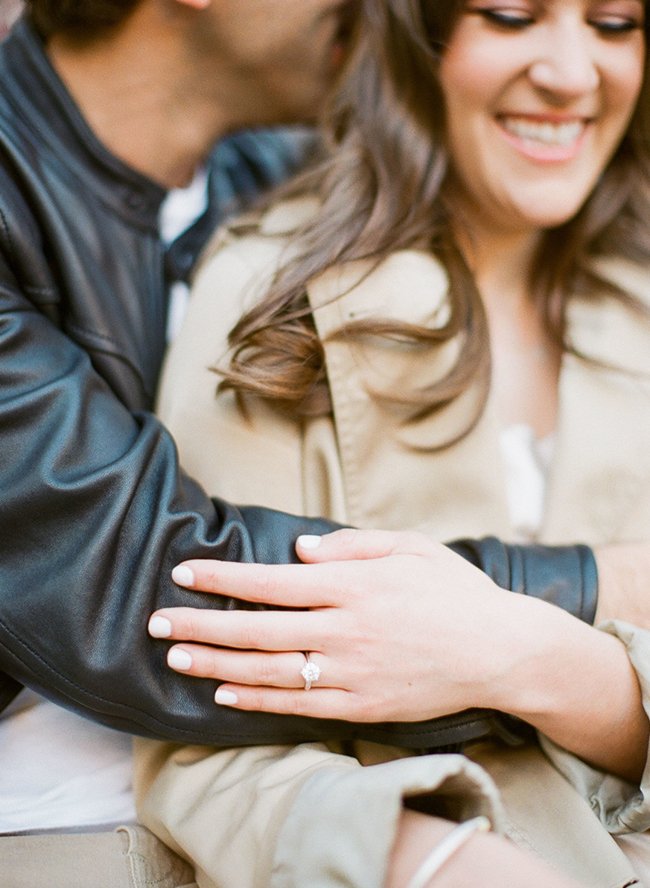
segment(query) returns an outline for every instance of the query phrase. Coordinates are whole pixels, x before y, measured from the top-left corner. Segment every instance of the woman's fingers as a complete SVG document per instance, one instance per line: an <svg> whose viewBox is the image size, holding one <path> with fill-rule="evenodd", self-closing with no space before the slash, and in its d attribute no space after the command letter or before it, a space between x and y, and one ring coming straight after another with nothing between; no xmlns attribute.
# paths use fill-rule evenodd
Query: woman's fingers
<svg viewBox="0 0 650 888"><path fill-rule="evenodd" d="M221 647L265 651L295 651L317 649L326 629L328 614L324 611L278 611L210 610L187 608L171 608L157 611L149 621L149 632L152 637L195 642Z"/></svg>
<svg viewBox="0 0 650 888"><path fill-rule="evenodd" d="M256 603L297 608L322 607L332 604L333 575L327 565L276 565L246 564L205 559L184 562L172 570L172 579L177 585L197 591L216 594Z"/></svg>
<svg viewBox="0 0 650 888"><path fill-rule="evenodd" d="M397 554L432 555L438 545L419 533L369 530L344 529L320 537L308 535L299 537L296 544L296 550L303 563L320 563L330 561L355 561L382 558Z"/></svg>
<svg viewBox="0 0 650 888"><path fill-rule="evenodd" d="M274 688L254 687L232 684L223 684L215 692L215 702L220 705L228 706L249 711L260 711L357 722L374 720L371 710L360 703L356 694L346 690L325 687L319 688L314 684L310 691Z"/></svg>
<svg viewBox="0 0 650 888"><path fill-rule="evenodd" d="M172 647L168 653L168 664L176 671L196 677L215 679L219 681L252 686L294 689L304 689L306 681L302 673L308 663L305 654L299 651L263 653L255 651L247 652L219 649L198 645L183 644ZM333 661L329 661L326 669L324 657L317 653L310 653L310 661L319 677L312 681L312 687L320 686L336 687ZM329 677L325 686L321 678L326 672Z"/></svg>
<svg viewBox="0 0 650 888"><path fill-rule="evenodd" d="M171 662L177 670L229 681L228 690L240 699L235 705L274 712L306 711L317 717L381 721L416 721L474 706L492 707L496 688L510 676L510 663L519 661L509 631L517 597L498 588L483 574L444 546L428 542L418 534L347 533L339 537L348 554L385 552L392 546L392 555L305 565L267 566L214 562L207 567L210 590L274 604L301 604L302 610L238 610L162 609L150 620L151 635L183 643ZM326 669L310 691L300 691L293 665L280 674L252 659L253 670L224 674L223 659L209 662L209 652L190 653L191 642L239 651L282 652L316 651L328 663L336 663L337 675ZM305 704L296 699L336 689L342 689L338 697ZM310 607L310 603L328 600L331 605ZM207 563L190 562L200 571Z"/></svg>
<svg viewBox="0 0 650 888"><path fill-rule="evenodd" d="M296 549L301 560L310 564L294 565L275 565L245 564L200 559L183 562L172 570L172 579L179 585L193 590L237 598L249 602L297 608L324 607L339 603L341 587L363 579L360 562L404 554L427 556L435 555L442 547L416 532L366 531L346 529L320 537L308 536L299 538ZM347 567L340 563L351 562Z"/></svg>

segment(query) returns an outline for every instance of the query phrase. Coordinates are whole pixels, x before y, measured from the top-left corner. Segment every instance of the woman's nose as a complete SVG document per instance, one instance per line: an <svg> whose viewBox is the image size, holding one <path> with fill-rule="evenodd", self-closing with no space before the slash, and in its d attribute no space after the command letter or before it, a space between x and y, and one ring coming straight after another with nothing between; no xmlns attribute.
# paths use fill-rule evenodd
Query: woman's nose
<svg viewBox="0 0 650 888"><path fill-rule="evenodd" d="M539 57L529 68L529 76L532 83L538 88L560 99L573 99L594 91L600 83L600 75L594 52L594 41L588 25L583 22L560 22L557 27L550 30Z"/></svg>

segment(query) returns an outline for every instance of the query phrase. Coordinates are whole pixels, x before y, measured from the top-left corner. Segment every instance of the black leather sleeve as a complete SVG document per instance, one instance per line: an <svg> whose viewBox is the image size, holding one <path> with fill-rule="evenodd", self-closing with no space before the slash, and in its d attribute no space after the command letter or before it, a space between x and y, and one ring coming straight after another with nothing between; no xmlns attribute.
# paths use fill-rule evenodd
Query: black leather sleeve
<svg viewBox="0 0 650 888"><path fill-rule="evenodd" d="M181 590L169 579L172 566L188 557L287 562L294 559L294 540L302 532L323 533L334 525L255 508L241 509L208 498L179 468L172 437L151 414L131 415L93 368L87 354L36 309L12 281L10 269L0 269L0 669L7 675L0 685L0 701L6 704L23 683L62 705L110 726L153 737L219 743L280 742L322 736L322 726L287 726L285 720L271 716L256 717L220 709L213 703L214 684L175 676L165 663L167 646L147 637L147 622L152 611L161 606L234 606L233 602Z"/></svg>
<svg viewBox="0 0 650 888"><path fill-rule="evenodd" d="M448 544L452 549L489 575L496 584L506 589L541 599L558 606L591 625L595 619L598 596L598 574L593 550L582 544L565 546L520 545L506 544L493 537L488 537L481 540L461 540Z"/></svg>

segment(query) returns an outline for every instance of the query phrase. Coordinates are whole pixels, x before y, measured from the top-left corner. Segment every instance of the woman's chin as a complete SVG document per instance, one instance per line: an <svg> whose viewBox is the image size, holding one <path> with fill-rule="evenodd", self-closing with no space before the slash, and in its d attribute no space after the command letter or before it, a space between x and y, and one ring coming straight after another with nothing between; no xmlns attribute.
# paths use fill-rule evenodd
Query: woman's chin
<svg viewBox="0 0 650 888"><path fill-rule="evenodd" d="M571 221L578 213L584 204L584 200L565 202L545 201L539 198L531 197L524 203L510 208L509 212L504 213L501 218L507 224L503 227L520 230L539 231L560 227Z"/></svg>

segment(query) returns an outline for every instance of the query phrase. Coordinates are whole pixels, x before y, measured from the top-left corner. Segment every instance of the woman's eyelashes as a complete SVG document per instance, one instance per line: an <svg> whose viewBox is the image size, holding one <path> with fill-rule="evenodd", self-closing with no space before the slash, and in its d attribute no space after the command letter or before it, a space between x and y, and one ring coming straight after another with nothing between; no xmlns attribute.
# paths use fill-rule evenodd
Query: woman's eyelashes
<svg viewBox="0 0 650 888"><path fill-rule="evenodd" d="M643 28L645 24L645 2L641 0L603 0L595 4L588 16L588 23L603 34L608 35L626 34Z"/></svg>
<svg viewBox="0 0 650 888"><path fill-rule="evenodd" d="M606 16L602 18L597 18L589 20L590 25L603 35L608 36L614 36L623 35L641 29L644 25L644 20L642 16L637 18L618 16Z"/></svg>
<svg viewBox="0 0 650 888"><path fill-rule="evenodd" d="M605 36L613 36L622 35L643 28L645 23L644 4L635 0L625 0L626 11L608 8L586 15L586 23ZM538 21L540 17L540 11L534 13L528 8L521 6L495 5L493 6L484 5L467 8L468 13L481 16L487 23L501 30L522 30ZM630 5L638 7L638 11L629 11Z"/></svg>
<svg viewBox="0 0 650 888"><path fill-rule="evenodd" d="M505 7L479 7L475 8L471 8L467 11L481 16L490 24L502 29L520 30L534 23L535 19L531 14L522 9Z"/></svg>

